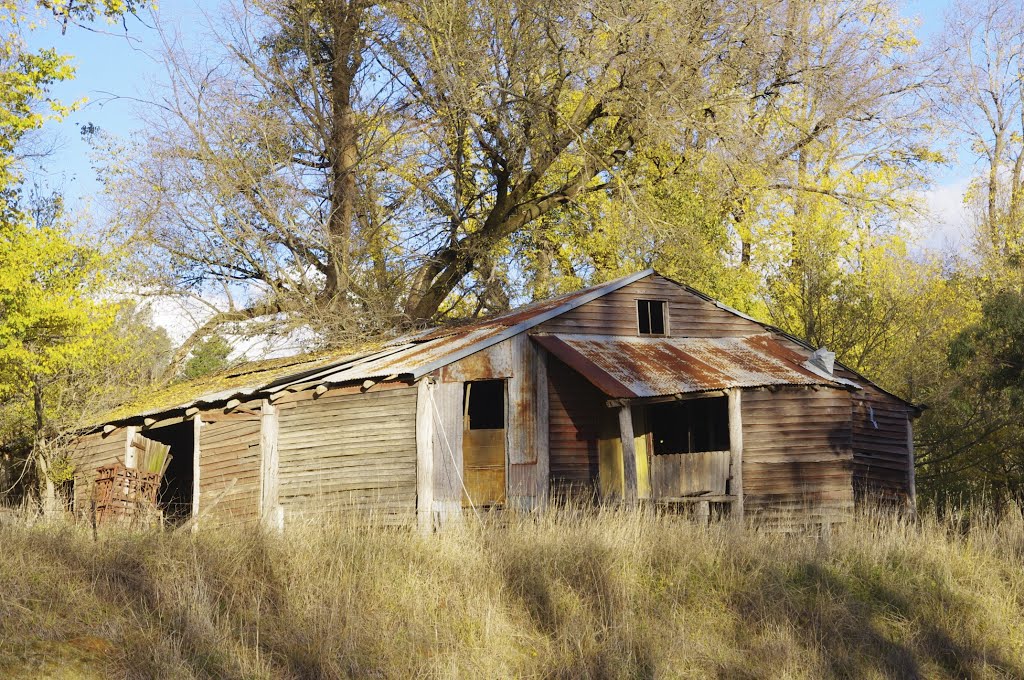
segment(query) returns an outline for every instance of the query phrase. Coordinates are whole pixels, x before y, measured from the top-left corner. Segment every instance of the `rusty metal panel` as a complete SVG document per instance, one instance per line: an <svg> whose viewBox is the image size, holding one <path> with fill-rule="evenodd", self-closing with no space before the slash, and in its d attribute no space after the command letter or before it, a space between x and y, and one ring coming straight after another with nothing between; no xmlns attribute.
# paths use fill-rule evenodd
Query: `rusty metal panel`
<svg viewBox="0 0 1024 680"><path fill-rule="evenodd" d="M513 375L511 339L478 352L446 366L442 370L442 380L446 382L460 382L476 380L501 379L509 378Z"/></svg>
<svg viewBox="0 0 1024 680"><path fill-rule="evenodd" d="M715 338L658 338L559 334L532 336L535 341L585 377L607 395L616 398L641 398L719 390L738 387L757 387L791 385L846 387L842 382L819 375L803 365L801 356L779 343L769 334L741 337Z"/></svg>

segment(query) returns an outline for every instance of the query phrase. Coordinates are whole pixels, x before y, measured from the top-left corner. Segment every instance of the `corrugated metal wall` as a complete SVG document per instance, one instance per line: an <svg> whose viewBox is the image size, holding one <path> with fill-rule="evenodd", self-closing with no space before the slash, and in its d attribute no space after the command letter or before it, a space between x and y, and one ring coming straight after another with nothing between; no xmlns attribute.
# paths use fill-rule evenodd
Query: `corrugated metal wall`
<svg viewBox="0 0 1024 680"><path fill-rule="evenodd" d="M311 398L283 405L280 412L278 441L279 463L279 502L284 507L286 524L325 512L368 512L376 523L413 523L416 509L416 387L404 385L396 387L380 386L369 392L329 392L315 400Z"/></svg>
<svg viewBox="0 0 1024 680"><path fill-rule="evenodd" d="M772 391L766 389L746 390L742 394L743 482L746 515L764 520L795 519L789 513L797 513L797 521L839 519L853 510L853 490L851 474L853 459L849 392L836 389L789 388Z"/></svg>

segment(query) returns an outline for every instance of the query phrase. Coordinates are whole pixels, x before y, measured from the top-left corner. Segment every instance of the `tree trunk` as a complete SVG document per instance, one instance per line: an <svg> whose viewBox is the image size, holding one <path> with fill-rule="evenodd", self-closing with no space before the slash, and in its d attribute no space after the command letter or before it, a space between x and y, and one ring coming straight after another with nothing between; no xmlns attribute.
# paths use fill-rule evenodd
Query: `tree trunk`
<svg viewBox="0 0 1024 680"><path fill-rule="evenodd" d="M45 413L42 387L37 378L33 387L33 403L34 417L33 440L33 454L39 479L40 506L44 517L51 517L56 516L58 507L57 500L56 487L50 473L50 463L45 444Z"/></svg>
<svg viewBox="0 0 1024 680"><path fill-rule="evenodd" d="M331 210L328 216L327 233L330 251L330 265L325 295L329 309L339 315L343 327L348 327L351 267L352 231L356 216L359 127L352 103L356 77L362 63L364 7L360 0L329 3L327 8L332 38L332 57L328 67L330 82L331 114L328 150L331 164L330 191Z"/></svg>

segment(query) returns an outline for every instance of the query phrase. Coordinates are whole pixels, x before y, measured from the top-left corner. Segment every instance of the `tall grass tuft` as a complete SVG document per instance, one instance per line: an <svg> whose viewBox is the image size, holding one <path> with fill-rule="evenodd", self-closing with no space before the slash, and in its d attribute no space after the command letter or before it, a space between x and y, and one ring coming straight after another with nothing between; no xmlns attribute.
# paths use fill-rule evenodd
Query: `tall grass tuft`
<svg viewBox="0 0 1024 680"><path fill-rule="evenodd" d="M0 677L90 678L395 678L418 677L461 678L543 677L560 678L901 678L1024 677L1024 524L1018 514L998 518L971 513L970 522L926 516L912 522L879 512L863 514L823 536L758 532L727 523L701 527L677 517L610 511L588 513L566 510L535 517L487 517L425 539L409 531L360 528L343 519L294 529L281 536L236 528L186 533L101 533L98 540L77 526L0 524Z"/></svg>

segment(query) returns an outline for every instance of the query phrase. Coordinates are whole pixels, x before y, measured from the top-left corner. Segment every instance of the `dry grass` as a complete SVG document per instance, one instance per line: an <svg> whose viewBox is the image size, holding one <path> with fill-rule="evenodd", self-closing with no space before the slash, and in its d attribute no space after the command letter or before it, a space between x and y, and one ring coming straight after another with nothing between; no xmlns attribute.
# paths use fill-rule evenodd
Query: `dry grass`
<svg viewBox="0 0 1024 680"><path fill-rule="evenodd" d="M858 678L887 677L1024 677L1024 524L1019 517L959 522L926 518L915 524L873 515L833 529L828 539L759 533L724 524L702 529L677 518L565 512L503 524L484 522L425 539L406 532L361 530L341 525L292 531L282 538L241 531L204 531L196 537L164 534L108 534L95 543L89 533L67 526L0 525L0 676L85 678L584 677Z"/></svg>

